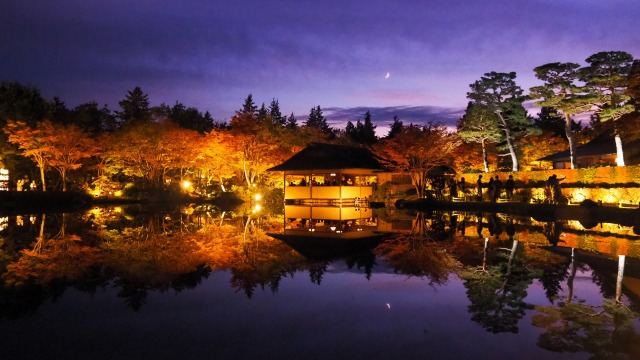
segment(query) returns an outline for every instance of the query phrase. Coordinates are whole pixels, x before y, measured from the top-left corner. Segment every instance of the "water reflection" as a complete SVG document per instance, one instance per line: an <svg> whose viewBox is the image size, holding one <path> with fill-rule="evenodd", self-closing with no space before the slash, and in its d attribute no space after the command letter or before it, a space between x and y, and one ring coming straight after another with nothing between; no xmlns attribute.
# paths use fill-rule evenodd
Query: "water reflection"
<svg viewBox="0 0 640 360"><path fill-rule="evenodd" d="M354 226L374 226L383 236L368 227L360 239L309 237L310 231L292 227L295 220L305 218L288 214L276 216L246 212L223 212L215 208L193 207L157 213L133 208L99 208L80 214L52 214L9 217L1 231L0 256L0 319L18 319L37 312L46 301L62 298L70 289L94 295L105 288L115 288L119 299L130 309L140 312L151 294L179 293L202 286L215 272L229 272L229 287L251 299L259 292L278 293L284 280L303 273L311 284L324 286L324 279L339 265L369 281L391 272L406 278L424 279L427 286L444 289L459 283L463 287L469 324L475 324L488 333L517 334L524 328L536 327L544 331L536 341L538 347L555 352L583 352L599 356L640 357L637 313L640 303L640 273L638 236L624 226L603 224L587 230L568 220L545 222L505 214L432 211L412 213L360 212L352 219L329 219L326 212L314 212L326 218L305 219L315 227L325 226L331 232L331 221L351 221ZM589 288L597 288L597 297Z"/></svg>

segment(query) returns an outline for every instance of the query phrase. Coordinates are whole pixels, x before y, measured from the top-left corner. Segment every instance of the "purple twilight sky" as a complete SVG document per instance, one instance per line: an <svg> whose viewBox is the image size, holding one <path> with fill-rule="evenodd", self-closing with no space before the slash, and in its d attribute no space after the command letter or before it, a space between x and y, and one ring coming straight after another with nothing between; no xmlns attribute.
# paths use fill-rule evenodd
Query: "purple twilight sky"
<svg viewBox="0 0 640 360"><path fill-rule="evenodd" d="M98 1L76 0L47 1L21 0L4 2L0 7L0 81L14 81L38 87L47 99L58 96L70 107L93 100L117 110L127 91L139 86L148 94L152 105L182 103L211 113L217 121L228 121L250 92L258 106L277 97L284 115L294 112L300 123L306 119L312 106L320 105L335 126L362 118L365 111L370 110L380 131L386 133L393 116L397 114L404 123L432 120L453 123L465 109L469 85L488 71L517 71L519 84L525 89L538 84L532 68L546 63L571 61L583 64L585 58L599 51L625 51L637 58L640 54L640 1L634 0L481 0L368 1L244 0L227 1L205 0L120 0Z"/></svg>

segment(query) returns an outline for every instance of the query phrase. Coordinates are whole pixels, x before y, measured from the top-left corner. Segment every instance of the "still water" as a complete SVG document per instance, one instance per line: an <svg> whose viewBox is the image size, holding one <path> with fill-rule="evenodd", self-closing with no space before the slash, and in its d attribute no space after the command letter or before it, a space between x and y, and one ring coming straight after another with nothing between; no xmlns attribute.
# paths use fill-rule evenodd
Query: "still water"
<svg viewBox="0 0 640 360"><path fill-rule="evenodd" d="M640 323L636 312L640 310L640 237L624 226L605 223L588 230L568 221L547 223L501 214L429 213L408 214L380 212L367 221L387 231L383 237L335 241L281 236L291 220L284 217L225 212L212 208L187 208L154 212L139 208L97 208L85 213L12 216L0 219L0 349L3 359L175 359L388 359L411 358L448 359L640 359Z"/></svg>

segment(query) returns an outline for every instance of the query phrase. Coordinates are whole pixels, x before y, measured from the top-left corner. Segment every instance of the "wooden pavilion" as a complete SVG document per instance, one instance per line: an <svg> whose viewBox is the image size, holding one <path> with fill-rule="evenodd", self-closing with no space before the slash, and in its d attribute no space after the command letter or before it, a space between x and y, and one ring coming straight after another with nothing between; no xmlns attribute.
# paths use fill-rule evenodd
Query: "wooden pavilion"
<svg viewBox="0 0 640 360"><path fill-rule="evenodd" d="M377 224L369 205L369 201L378 183L378 173L385 170L380 159L366 148L343 145L312 143L283 163L268 170L271 171L282 171L284 178L285 218L285 235L312 235L330 237L351 238L371 236Z"/></svg>

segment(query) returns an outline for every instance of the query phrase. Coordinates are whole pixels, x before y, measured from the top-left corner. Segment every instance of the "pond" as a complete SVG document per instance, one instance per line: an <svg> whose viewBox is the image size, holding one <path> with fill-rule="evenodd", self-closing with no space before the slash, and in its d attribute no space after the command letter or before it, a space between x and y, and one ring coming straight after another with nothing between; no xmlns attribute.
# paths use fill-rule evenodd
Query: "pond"
<svg viewBox="0 0 640 360"><path fill-rule="evenodd" d="M0 218L0 340L3 359L79 358L104 359L294 359L380 359L403 358L454 359L539 359L640 358L640 237L627 227L615 224L601 224L589 230L569 221L544 222L502 214L451 212L405 213L382 209L368 215L368 222L384 232L372 237L324 240L321 236L284 235L291 220L282 216L224 211L203 206L158 211L141 208L96 208L82 213L11 216Z"/></svg>

